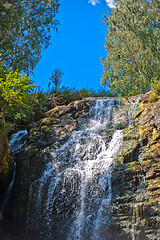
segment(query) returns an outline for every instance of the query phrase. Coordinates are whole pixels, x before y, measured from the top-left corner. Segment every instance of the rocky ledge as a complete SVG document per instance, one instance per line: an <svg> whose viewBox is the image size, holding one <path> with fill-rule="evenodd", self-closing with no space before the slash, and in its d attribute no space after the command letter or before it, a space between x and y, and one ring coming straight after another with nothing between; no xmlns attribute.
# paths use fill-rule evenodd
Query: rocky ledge
<svg viewBox="0 0 160 240"><path fill-rule="evenodd" d="M132 234L132 239L145 240L149 239L156 240L160 239L160 97L154 102L149 101L149 92L143 96L141 98L134 117L135 121L135 125L124 129L124 138L123 145L120 152L117 156L114 168L112 182L114 190L113 192L114 196L113 211L113 216L114 220L126 234ZM124 104L128 104L126 100Z"/></svg>

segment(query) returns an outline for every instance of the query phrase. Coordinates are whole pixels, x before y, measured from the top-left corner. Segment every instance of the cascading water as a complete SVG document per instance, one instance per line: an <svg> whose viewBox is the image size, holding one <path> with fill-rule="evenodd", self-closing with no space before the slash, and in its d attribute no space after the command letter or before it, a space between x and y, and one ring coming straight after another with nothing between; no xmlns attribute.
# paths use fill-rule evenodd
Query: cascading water
<svg viewBox="0 0 160 240"><path fill-rule="evenodd" d="M10 150L14 153L18 153L21 149L24 144L26 143L26 139L28 138L28 134L27 130L21 130L17 132L12 135L10 140L9 143Z"/></svg>
<svg viewBox="0 0 160 240"><path fill-rule="evenodd" d="M21 130L16 133L13 134L10 139L9 144L10 149L13 153L17 153L21 150L22 146L26 143L26 140L28 136L28 134L27 130ZM12 188L15 180L16 174L16 162L14 162L13 170L12 179L8 187L4 193L2 200L2 203L0 209L3 213L7 205L12 192Z"/></svg>
<svg viewBox="0 0 160 240"><path fill-rule="evenodd" d="M9 185L4 194L2 202L1 209L0 209L3 213L8 203L9 199L11 195L13 185L15 180L16 170L16 162L14 162L13 172L13 176L11 181Z"/></svg>
<svg viewBox="0 0 160 240"><path fill-rule="evenodd" d="M102 99L95 102L90 108L90 116L87 127L72 132L70 138L58 149L53 151L51 147L48 148L51 160L48 164L41 178L31 184L30 189L28 206L27 229L27 233L32 232L38 239L59 240L82 240L91 239L100 240L107 239L107 229L109 225L111 209L112 195L112 186L111 182L112 168L114 157L122 143L123 135L122 129L114 132L107 149L104 137L100 133L104 130L109 128L111 124L112 114L112 110L120 100L112 99Z"/></svg>
<svg viewBox="0 0 160 240"><path fill-rule="evenodd" d="M134 125L134 116L137 109L138 103L139 105L139 101L141 97L140 95L139 97L137 97L135 102L132 102L128 97L128 101L131 103L130 108L128 112L129 126L130 127Z"/></svg>

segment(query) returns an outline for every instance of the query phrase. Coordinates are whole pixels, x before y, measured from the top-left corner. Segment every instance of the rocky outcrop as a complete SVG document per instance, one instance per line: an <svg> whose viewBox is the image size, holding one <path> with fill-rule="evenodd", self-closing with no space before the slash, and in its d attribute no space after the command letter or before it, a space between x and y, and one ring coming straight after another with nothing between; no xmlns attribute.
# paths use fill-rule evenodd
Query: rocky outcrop
<svg viewBox="0 0 160 240"><path fill-rule="evenodd" d="M6 126L3 116L2 112L0 112L0 195L2 196L3 191L4 189L7 185L9 181L9 178L13 168L13 161L10 154L9 144L7 135Z"/></svg>
<svg viewBox="0 0 160 240"><path fill-rule="evenodd" d="M137 110L134 117L135 119L135 126L124 129L124 140L122 148L117 158L113 173L114 200L113 207L113 214L115 222L122 228L124 232L132 235L132 239L145 240L150 239L155 240L160 239L160 165L160 97L154 102L149 102L149 93L141 97Z"/></svg>
<svg viewBox="0 0 160 240"><path fill-rule="evenodd" d="M84 124L86 123L89 110L89 105L93 103L95 99L90 98L72 102L66 106L65 105L56 107L45 113L45 117L38 122L34 124L29 133L29 137L27 143L21 152L17 157L17 177L14 185L14 189L12 199L12 204L14 204L14 214L16 217L16 221L19 225L20 228L24 228L26 224L29 190L31 183L38 179L41 175L45 168L46 163L50 161L49 147L51 146L54 150L60 147L69 137L72 131L76 129L79 129L81 125L82 120Z"/></svg>
<svg viewBox="0 0 160 240"><path fill-rule="evenodd" d="M113 112L113 119L112 126L102 133L106 141L107 146L115 129L123 129L124 135L123 145L115 158L115 162L112 173L112 196L113 200L111 222L111 239L128 240L132 239L139 240L155 240L160 239L159 225L160 221L160 128L160 98L157 98L155 102L149 102L149 93L140 97L139 104L135 113L130 107L131 103L137 102L137 97L133 97L128 102L128 99L123 99L121 108L115 108ZM33 125L30 131L28 141L23 150L17 157L17 177L14 185L14 189L12 199L12 207L16 221L23 230L27 219L27 212L29 196L29 190L32 182L35 182L41 175L45 168L46 163L50 161L50 153L51 147L53 151L59 148L66 142L73 130L79 129L88 122L89 106L95 102L95 99L90 98L73 102L67 105L58 106L45 113L45 117ZM134 118L134 125L129 127L131 118Z"/></svg>
<svg viewBox="0 0 160 240"><path fill-rule="evenodd" d="M7 187L10 181L13 169L13 161L10 152L9 145L6 128L7 128L7 126L3 117L3 113L1 111L0 113L0 234L1 236L2 228L3 219L2 206L3 198L5 190Z"/></svg>

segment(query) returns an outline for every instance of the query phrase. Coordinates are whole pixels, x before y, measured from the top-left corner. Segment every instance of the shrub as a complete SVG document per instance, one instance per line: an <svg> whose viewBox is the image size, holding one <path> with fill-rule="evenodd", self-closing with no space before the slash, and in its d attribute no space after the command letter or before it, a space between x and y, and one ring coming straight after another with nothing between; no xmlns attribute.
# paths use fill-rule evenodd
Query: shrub
<svg viewBox="0 0 160 240"><path fill-rule="evenodd" d="M151 90L154 90L152 91L158 95L160 95L160 80L154 79L156 80L152 80L151 86Z"/></svg>
<svg viewBox="0 0 160 240"><path fill-rule="evenodd" d="M157 100L158 96L155 92L152 92L149 96L149 102L153 102Z"/></svg>

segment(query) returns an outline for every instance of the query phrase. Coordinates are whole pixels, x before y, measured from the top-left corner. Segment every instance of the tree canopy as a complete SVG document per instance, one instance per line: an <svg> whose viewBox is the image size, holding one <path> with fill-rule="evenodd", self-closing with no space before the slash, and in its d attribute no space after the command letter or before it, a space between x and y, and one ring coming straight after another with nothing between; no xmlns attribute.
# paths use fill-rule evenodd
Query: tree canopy
<svg viewBox="0 0 160 240"><path fill-rule="evenodd" d="M107 53L106 59L102 58L104 70L102 78L102 83L104 86L106 83L111 91L119 95L131 95L143 93L149 90L152 79L160 78L160 14L160 2L156 0L152 0L149 2L146 0L116 0L117 4L116 8L112 9L108 17L104 16L104 21L108 28L105 46Z"/></svg>
<svg viewBox="0 0 160 240"><path fill-rule="evenodd" d="M58 22L55 18L58 11L59 4L57 0L0 0L0 57L0 61L5 62L8 67L12 67L14 70L18 69L21 71L28 73L32 72L34 68L37 64L41 57L41 53L43 49L47 48L50 43L51 35L51 29L56 30Z"/></svg>
<svg viewBox="0 0 160 240"><path fill-rule="evenodd" d="M8 105L12 106L13 105L20 105L27 106L29 98L29 95L33 89L33 85L29 77L25 75L21 75L21 73L17 70L18 71L14 71L11 69L7 69L7 71L1 63L0 65L0 110L4 110L7 104Z"/></svg>

